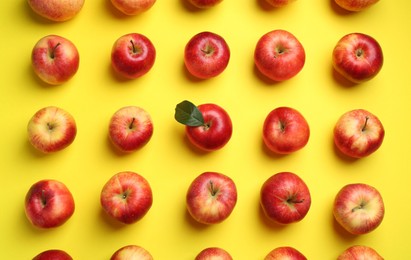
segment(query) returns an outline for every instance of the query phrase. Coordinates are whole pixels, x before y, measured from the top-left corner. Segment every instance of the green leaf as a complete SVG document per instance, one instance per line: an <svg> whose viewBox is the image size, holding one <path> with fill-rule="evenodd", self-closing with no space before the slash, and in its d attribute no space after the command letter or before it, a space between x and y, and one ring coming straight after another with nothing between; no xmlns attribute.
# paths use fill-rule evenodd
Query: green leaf
<svg viewBox="0 0 411 260"><path fill-rule="evenodd" d="M176 121L182 124L189 126L199 126L204 125L204 119L201 112L199 110L194 104L189 101L185 100L178 104L177 105L175 109L175 116Z"/></svg>

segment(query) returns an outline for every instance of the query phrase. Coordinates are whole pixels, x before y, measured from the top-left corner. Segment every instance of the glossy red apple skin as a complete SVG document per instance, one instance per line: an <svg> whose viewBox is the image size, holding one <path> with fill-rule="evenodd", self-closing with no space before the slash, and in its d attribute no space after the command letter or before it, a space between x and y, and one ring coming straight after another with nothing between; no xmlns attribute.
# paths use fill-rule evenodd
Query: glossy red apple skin
<svg viewBox="0 0 411 260"><path fill-rule="evenodd" d="M70 20L78 14L82 8L84 4L84 0L67 0L63 1L59 0L28 0L27 2L33 11L42 17L52 21L58 22L62 22Z"/></svg>
<svg viewBox="0 0 411 260"><path fill-rule="evenodd" d="M70 80L78 71L80 60L79 53L75 45L69 40L63 37L56 35L47 35L40 39L35 45L32 50L31 59L32 67L36 75L44 82L50 85L60 85Z"/></svg>
<svg viewBox="0 0 411 260"><path fill-rule="evenodd" d="M273 175L265 181L261 188L260 195L260 203L265 214L272 221L279 224L288 224L301 221L307 214L311 205L311 196L308 188L304 181L296 174L289 172L280 172Z"/></svg>
<svg viewBox="0 0 411 260"><path fill-rule="evenodd" d="M302 69L305 63L305 51L303 46L295 36L286 30L273 30L263 35L257 42L254 53L254 61L257 68L263 75L272 80L277 82L287 80L297 75Z"/></svg>
<svg viewBox="0 0 411 260"><path fill-rule="evenodd" d="M146 144L149 142L153 134L154 126L150 114L142 108L135 106L126 106L116 111L111 118L109 124L109 137L114 146L120 151L127 153L135 151L142 148Z"/></svg>
<svg viewBox="0 0 411 260"><path fill-rule="evenodd" d="M219 4L224 0L187 0L190 4L197 8L203 9L207 9L216 6L218 4Z"/></svg>
<svg viewBox="0 0 411 260"><path fill-rule="evenodd" d="M29 142L39 151L45 153L53 153L64 149L74 142L77 132L77 128L76 123L72 115L66 111L58 107L53 106L49 106L41 109L36 112L29 121L27 128Z"/></svg>
<svg viewBox="0 0 411 260"><path fill-rule="evenodd" d="M153 260L153 258L151 254L147 250L140 246L134 245L128 245L119 249L111 256L110 260Z"/></svg>
<svg viewBox="0 0 411 260"><path fill-rule="evenodd" d="M118 38L113 45L111 53L111 63L113 68L117 75L126 79L135 79L140 77L148 73L154 65L156 58L156 51L155 47L151 41L144 35L137 33L129 33Z"/></svg>
<svg viewBox="0 0 411 260"><path fill-rule="evenodd" d="M197 106L203 116L206 125L191 127L193 126L186 126L186 135L191 143L196 147L201 150L206 151L214 151L220 149L226 145L231 138L233 130L232 122L230 117L226 111L221 107L215 104L209 103Z"/></svg>
<svg viewBox="0 0 411 260"><path fill-rule="evenodd" d="M307 260L307 259L301 252L294 248L289 246L284 246L282 247L278 247L272 250L264 259L265 260L285 260L289 259L296 260Z"/></svg>
<svg viewBox="0 0 411 260"><path fill-rule="evenodd" d="M189 186L186 196L186 201L187 209L193 219L202 224L215 224L220 223L228 218L231 214L237 202L237 190L234 181L226 175L215 172L204 172L195 178Z"/></svg>
<svg viewBox="0 0 411 260"><path fill-rule="evenodd" d="M267 0L265 1L271 5L271 6L276 7L276 8L285 6L291 3L297 1L295 0Z"/></svg>
<svg viewBox="0 0 411 260"><path fill-rule="evenodd" d="M111 0L111 2L115 8L123 13L123 14L131 16L137 15L139 14L147 11L155 4L156 0Z"/></svg>
<svg viewBox="0 0 411 260"><path fill-rule="evenodd" d="M209 247L204 249L196 256L195 260L231 260L233 259L231 255L225 250L221 248L217 247Z"/></svg>
<svg viewBox="0 0 411 260"><path fill-rule="evenodd" d="M37 182L32 185L28 191L25 198L25 212L28 219L34 226L45 229L50 228L54 228L62 225L73 215L75 208L74 198L69 190L63 183L56 180L45 179Z"/></svg>
<svg viewBox="0 0 411 260"><path fill-rule="evenodd" d="M373 260L383 260L384 258L380 255L379 255L377 251L370 247L361 245L355 245L348 248L338 256L337 260L356 260L360 259Z"/></svg>
<svg viewBox="0 0 411 260"><path fill-rule="evenodd" d="M40 253L33 258L33 260L73 260L73 258L66 252L62 250L56 249L49 249L51 250L47 250Z"/></svg>
<svg viewBox="0 0 411 260"><path fill-rule="evenodd" d="M335 0L335 3L344 9L355 12L363 11L363 10L367 9L378 2L380 0Z"/></svg>
<svg viewBox="0 0 411 260"><path fill-rule="evenodd" d="M309 140L310 134L310 129L306 120L302 114L294 108L286 107L278 107L270 112L265 119L263 126L263 140L267 148L271 151L278 154L289 154L297 151L305 147Z"/></svg>
<svg viewBox="0 0 411 260"><path fill-rule="evenodd" d="M125 224L131 224L136 222L145 216L151 207L153 202L153 196L151 188L147 180L142 176L134 172L128 171L120 172L111 177L106 183L102 189L100 199L102 207L107 214L113 218Z"/></svg>
<svg viewBox="0 0 411 260"><path fill-rule="evenodd" d="M357 84L365 82L375 77L381 71L384 61L383 52L379 43L371 36L361 33L351 33L344 36L339 40L334 48L332 55L332 61L334 69L345 78L350 81Z"/></svg>
<svg viewBox="0 0 411 260"><path fill-rule="evenodd" d="M222 36L212 32L204 31L206 32L201 32L193 36L188 42L185 47L184 54L184 62L186 67L190 74L200 79L208 79L219 75L227 68L230 58L230 50L228 45Z"/></svg>
<svg viewBox="0 0 411 260"><path fill-rule="evenodd" d="M354 109L343 114L338 120L334 128L334 142L339 151L346 156L354 158L362 158L368 156L378 150L382 144L384 139L385 133L384 127L378 117L366 110L362 109Z"/></svg>
<svg viewBox="0 0 411 260"><path fill-rule="evenodd" d="M334 201L333 214L337 222L346 230L350 233L356 235L360 235L368 233L376 229L380 225L383 220L385 212L384 202L381 195L377 189L367 184L362 183L346 184L337 194Z"/></svg>

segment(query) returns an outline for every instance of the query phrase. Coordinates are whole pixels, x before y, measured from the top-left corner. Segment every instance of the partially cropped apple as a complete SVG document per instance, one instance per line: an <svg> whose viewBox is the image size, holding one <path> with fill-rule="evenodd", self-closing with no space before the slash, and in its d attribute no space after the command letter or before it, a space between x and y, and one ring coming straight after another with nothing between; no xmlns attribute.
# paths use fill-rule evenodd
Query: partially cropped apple
<svg viewBox="0 0 411 260"><path fill-rule="evenodd" d="M25 198L25 212L28 219L34 226L41 228L54 228L63 225L73 214L75 209L75 205L73 197L66 185L56 180L47 179L36 182L32 185L28 191Z"/></svg>
<svg viewBox="0 0 411 260"><path fill-rule="evenodd" d="M146 11L147 11L155 4L156 0L111 0L111 2L116 9L127 15L137 15Z"/></svg>
<svg viewBox="0 0 411 260"><path fill-rule="evenodd" d="M137 150L144 146L151 139L153 132L153 123L151 117L148 112L141 108L136 106L126 106L116 111L111 118L109 124L109 137L115 147L119 150L123 152L132 152Z"/></svg>
<svg viewBox="0 0 411 260"><path fill-rule="evenodd" d="M196 256L195 260L231 260L233 259L231 255L225 250L221 248L217 247L209 247L204 249Z"/></svg>
<svg viewBox="0 0 411 260"><path fill-rule="evenodd" d="M53 106L49 106L41 109L36 112L29 121L27 128L29 142L38 150L44 153L50 153L59 151L69 146L74 140L76 136L77 130L76 124L73 116L66 111L58 107Z"/></svg>
<svg viewBox="0 0 411 260"><path fill-rule="evenodd" d="M203 9L207 9L215 6L223 1L224 0L187 0L190 4L197 8Z"/></svg>
<svg viewBox="0 0 411 260"><path fill-rule="evenodd" d="M216 224L222 222L230 216L237 202L237 190L234 181L226 175L215 172L204 172L194 179L188 189L186 196L186 203L188 211L193 218L200 223L207 224Z"/></svg>
<svg viewBox="0 0 411 260"><path fill-rule="evenodd" d="M82 8L84 4L84 0L63 0L65 1L59 0L27 0L29 5L35 13L43 17L52 21L61 22L66 21L71 19L79 13Z"/></svg>
<svg viewBox="0 0 411 260"><path fill-rule="evenodd" d="M383 65L383 61L384 61L382 49L378 42L371 36L361 33L351 33L344 36L339 40L334 48L332 55L332 61L334 69L346 79L354 83L361 83L369 80L375 77L380 71Z"/></svg>
<svg viewBox="0 0 411 260"><path fill-rule="evenodd" d="M35 256L32 260L73 260L73 258L66 252L62 250L56 249L51 249L42 252Z"/></svg>
<svg viewBox="0 0 411 260"><path fill-rule="evenodd" d="M223 37L215 33L209 32L201 32L191 38L185 47L184 54L184 62L187 69L193 76L202 79L207 79L215 77L223 72L228 65L230 57L230 49Z"/></svg>
<svg viewBox="0 0 411 260"><path fill-rule="evenodd" d="M265 119L263 126L263 140L266 146L273 152L279 154L289 154L297 151L305 147L308 142L310 135L310 129L306 120L300 112L293 108L287 107L278 107L270 112Z"/></svg>
<svg viewBox="0 0 411 260"><path fill-rule="evenodd" d="M336 3L341 7L349 11L353 11L356 12L365 10L377 3L380 0L335 0L335 4Z"/></svg>
<svg viewBox="0 0 411 260"><path fill-rule="evenodd" d="M355 245L348 248L338 256L337 260L357 260L361 259L368 260L383 260L384 258L380 255L379 255L377 251L370 247L361 245Z"/></svg>
<svg viewBox="0 0 411 260"><path fill-rule="evenodd" d="M267 0L265 1L271 5L271 6L276 7L276 8L285 6L292 2L294 2L297 0Z"/></svg>
<svg viewBox="0 0 411 260"><path fill-rule="evenodd" d="M134 245L128 245L119 249L111 256L110 260L153 260L153 258L151 254L147 250L140 246Z"/></svg>
<svg viewBox="0 0 411 260"><path fill-rule="evenodd" d="M155 62L156 56L156 51L155 47L151 41L144 35L137 33L129 33L118 38L115 42L112 47L111 56L111 63L114 70L119 76L128 79L133 79L138 78L144 75L150 71L153 66Z"/></svg>
<svg viewBox="0 0 411 260"><path fill-rule="evenodd" d="M191 143L196 147L204 151L214 151L220 149L226 145L231 138L232 134L232 123L229 115L223 108L215 104L208 103L197 106L188 101L183 101L176 106L175 111L175 119L180 123L186 125L186 135Z"/></svg>
<svg viewBox="0 0 411 260"><path fill-rule="evenodd" d="M56 35L47 35L38 41L33 48L31 58L32 66L35 73L41 80L50 85L59 85L68 81L75 75L79 67L79 54L75 45L69 40L63 37Z"/></svg>
<svg viewBox="0 0 411 260"><path fill-rule="evenodd" d="M349 184L343 187L337 194L334 201L333 214L337 222L346 230L350 233L356 235L360 235L368 233L376 229L381 223L384 217L385 209L382 197L379 191L375 188L367 184L361 183L356 183L354 184Z"/></svg>
<svg viewBox="0 0 411 260"><path fill-rule="evenodd" d="M102 189L100 199L102 207L107 214L113 218L125 224L131 224L136 222L145 216L151 207L153 200L152 190L147 180L142 176L134 172L128 171L120 172L111 177L106 183Z"/></svg>
<svg viewBox="0 0 411 260"><path fill-rule="evenodd" d="M264 76L274 81L282 81L290 79L299 73L305 65L305 51L301 43L294 35L287 31L283 30L273 30L263 35L257 42L254 53L254 61L257 68Z"/></svg>
<svg viewBox="0 0 411 260"><path fill-rule="evenodd" d="M367 110L361 109L354 109L343 114L338 120L334 128L334 142L339 151L340 151L345 155L354 158L362 158L368 156L378 150L382 144L385 134L384 128L379 118Z"/></svg>
<svg viewBox="0 0 411 260"><path fill-rule="evenodd" d="M281 172L273 175L265 181L261 188L260 195L260 203L265 214L272 221L279 224L288 224L301 221L307 214L311 205L311 196L308 188L304 181L296 174L289 172Z"/></svg>
<svg viewBox="0 0 411 260"><path fill-rule="evenodd" d="M278 247L269 252L264 259L265 260L305 260L307 259L301 252L294 248L289 246L286 246L282 247Z"/></svg>

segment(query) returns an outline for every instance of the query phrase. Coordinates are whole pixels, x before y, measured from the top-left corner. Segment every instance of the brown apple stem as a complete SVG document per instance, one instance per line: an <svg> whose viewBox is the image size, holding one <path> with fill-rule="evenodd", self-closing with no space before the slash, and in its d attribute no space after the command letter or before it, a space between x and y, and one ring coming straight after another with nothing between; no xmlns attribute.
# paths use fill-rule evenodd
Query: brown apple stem
<svg viewBox="0 0 411 260"><path fill-rule="evenodd" d="M47 203L46 197L45 194L45 190L42 190L41 197L41 201L43 208Z"/></svg>
<svg viewBox="0 0 411 260"><path fill-rule="evenodd" d="M132 44L132 49L133 53L138 53L138 50L135 45L133 41L134 40L130 40L131 46Z"/></svg>
<svg viewBox="0 0 411 260"><path fill-rule="evenodd" d="M135 119L133 116L131 123L129 125L129 129L132 129L134 126Z"/></svg>
<svg viewBox="0 0 411 260"><path fill-rule="evenodd" d="M296 200L296 196L294 195L287 199L287 203L292 203L294 204L299 203L303 203L304 201L304 199L298 200Z"/></svg>
<svg viewBox="0 0 411 260"><path fill-rule="evenodd" d="M212 196L215 196L217 192L218 191L214 189L213 181L211 181L209 182L210 186L209 185L210 189L209 188L210 191Z"/></svg>
<svg viewBox="0 0 411 260"><path fill-rule="evenodd" d="M361 204L357 206L352 209L352 212L355 212L356 210L363 209L365 205L363 204L365 203L361 203Z"/></svg>
<svg viewBox="0 0 411 260"><path fill-rule="evenodd" d="M62 44L60 42L56 44L56 47L55 45L50 55L50 56L53 60L55 57L55 50L58 49L56 48Z"/></svg>
<svg viewBox="0 0 411 260"><path fill-rule="evenodd" d="M369 118L370 117L366 116L364 126L363 124L362 131L363 131L367 130L366 129Z"/></svg>

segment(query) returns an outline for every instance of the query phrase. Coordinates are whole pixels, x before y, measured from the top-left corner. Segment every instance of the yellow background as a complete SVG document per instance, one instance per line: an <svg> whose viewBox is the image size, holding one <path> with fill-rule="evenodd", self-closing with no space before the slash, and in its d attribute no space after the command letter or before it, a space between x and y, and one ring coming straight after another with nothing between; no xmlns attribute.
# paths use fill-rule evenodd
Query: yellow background
<svg viewBox="0 0 411 260"><path fill-rule="evenodd" d="M300 0L280 9L269 8L260 0L226 0L212 9L200 11L192 9L182 0L160 0L146 13L133 17L126 17L115 11L108 0L87 0L81 12L72 20L62 23L49 22L34 15L25 0L1 2L1 96L1 134L0 259L29 259L41 251L52 248L64 249L76 259L108 259L115 250L127 244L141 245L151 252L155 259L192 259L204 247L219 246L230 252L234 259L261 259L275 247L289 245L298 249L310 259L334 259L346 248L357 243L371 246L387 259L411 259L408 236L411 232L410 115L411 108L410 51L411 34L410 23L411 0L382 1L362 13L347 13L336 7L331 0ZM173 119L175 105L186 98L197 104L212 102L223 106L232 118L234 129L232 139L222 150L205 154L192 151L184 136L184 128ZM293 171L304 179L311 190L312 205L308 215L301 222L287 226L276 226L268 223L260 210L259 191L262 184L268 177L280 171ZM223 223L212 226L199 225L186 213L185 193L192 180L203 171L217 171L232 177L238 188L238 202L231 216ZM150 182L154 195L153 207L140 222L127 226L121 225L107 217L100 207L99 197L102 186L114 174L125 169L140 173ZM373 232L360 236L349 235L336 224L332 215L333 198L343 185L356 182L369 183L380 191L385 201L386 215L381 225ZM334 75L331 63L332 48L342 36L352 32L363 32L376 38L383 48L385 60L380 74L370 81L359 85L346 84ZM254 67L253 54L256 42L265 33L274 29L284 29L293 33L302 43L306 52L306 65L297 76L286 82L272 83L261 78ZM336 154L332 139L333 126L340 115L353 108L364 108L376 114L385 126L386 136L381 148L371 156L358 160L348 160ZM55 229L39 230L30 225L24 214L24 196L33 182L51 177L64 182L72 192L76 203L76 211L67 223ZM71 40L79 49L81 66L73 79L62 86L45 86L34 76L30 61L32 47L42 37L49 34L58 34ZM306 147L292 155L274 157L265 152L261 136L262 123L269 112L279 106L293 106L305 116L311 127L311 137ZM77 122L78 134L73 144L66 149L55 154L41 155L32 148L27 139L26 126L29 119L38 109L49 105L60 106L72 114ZM204 30L216 32L225 38L231 49L231 58L227 69L218 77L203 82L188 76L183 63L184 46L193 35ZM152 115L155 129L151 141L141 150L129 155L121 155L114 151L107 138L108 121L115 111L125 105L140 105ZM111 46L118 37L129 32L139 32L150 38L157 48L157 59L151 71L142 78L128 81L118 80L112 72L110 61Z"/></svg>

